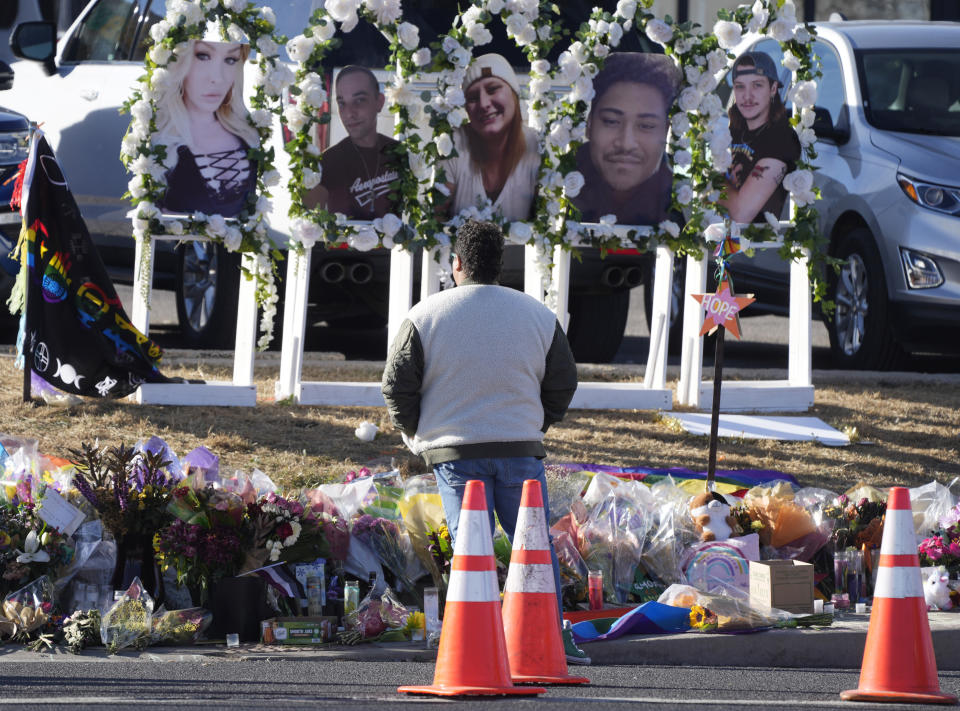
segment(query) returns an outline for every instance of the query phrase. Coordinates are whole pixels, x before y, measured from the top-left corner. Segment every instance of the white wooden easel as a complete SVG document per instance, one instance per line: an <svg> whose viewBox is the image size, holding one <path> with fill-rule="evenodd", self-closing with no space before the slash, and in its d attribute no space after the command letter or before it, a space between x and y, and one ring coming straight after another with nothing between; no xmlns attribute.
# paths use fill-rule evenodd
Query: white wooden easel
<svg viewBox="0 0 960 711"><path fill-rule="evenodd" d="M133 396L139 404L225 406L254 406L256 402L256 388L253 381L254 358L256 342L256 318L257 314L255 285L252 279L240 278L233 376L232 382L192 383L143 383ZM149 332L149 297L152 290L153 267L156 240L174 241L207 240L204 236L150 236L146 249L148 253L148 268L144 270L144 246L141 240L136 240L133 297L131 312L131 323L146 336ZM244 265L253 272L253 259L244 254Z"/></svg>
<svg viewBox="0 0 960 711"><path fill-rule="evenodd" d="M720 411L727 412L807 411L814 404L814 389L812 383L812 306L807 269L809 253L790 263L788 367L788 378L784 380L759 380L743 381L723 380L720 399ZM699 334L703 321L703 311L690 295L705 293L707 281L708 255L698 259L688 256L684 294L684 315L682 337L681 371L677 389L678 403L709 411L713 401L713 381L702 381L703 341ZM741 238L741 249L767 249L782 247L782 240L756 243ZM782 228L791 223L781 223Z"/></svg>

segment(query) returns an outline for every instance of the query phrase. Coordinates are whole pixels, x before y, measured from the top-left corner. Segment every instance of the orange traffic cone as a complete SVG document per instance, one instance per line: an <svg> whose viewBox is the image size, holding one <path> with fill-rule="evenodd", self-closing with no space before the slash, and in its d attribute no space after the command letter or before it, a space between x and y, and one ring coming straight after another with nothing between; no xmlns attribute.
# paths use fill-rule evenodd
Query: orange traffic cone
<svg viewBox="0 0 960 711"><path fill-rule="evenodd" d="M849 701L868 701L955 704L958 698L940 691L936 665L919 567L916 538L908 489L894 486L889 492L874 597L858 689L841 692L841 699Z"/></svg>
<svg viewBox="0 0 960 711"><path fill-rule="evenodd" d="M588 678L569 676L561 635L559 615L548 533L540 484L537 480L526 480L524 484L514 537L511 559L504 591L503 608L504 628L511 675L513 683L578 684L590 683Z"/></svg>
<svg viewBox="0 0 960 711"><path fill-rule="evenodd" d="M540 687L515 687L511 680L503 629L498 582L483 482L471 479L467 484L462 503L449 583L433 684L428 686L400 686L398 692L445 696L474 695L535 695L547 691Z"/></svg>

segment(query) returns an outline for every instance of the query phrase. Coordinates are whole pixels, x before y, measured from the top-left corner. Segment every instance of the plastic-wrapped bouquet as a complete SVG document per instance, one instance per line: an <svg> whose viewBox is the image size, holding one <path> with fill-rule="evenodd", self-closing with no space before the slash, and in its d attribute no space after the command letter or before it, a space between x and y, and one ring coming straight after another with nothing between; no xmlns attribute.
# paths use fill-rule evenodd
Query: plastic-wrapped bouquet
<svg viewBox="0 0 960 711"><path fill-rule="evenodd" d="M146 591L138 578L134 578L129 588L102 617L100 630L102 643L107 647L108 654L116 654L120 649L130 646L143 650L150 642L154 601Z"/></svg>
<svg viewBox="0 0 960 711"><path fill-rule="evenodd" d="M53 614L55 598L55 592L52 584L47 576L41 576L20 589L7 595L3 601L3 616L15 624L19 632L31 633L47 624Z"/></svg>
<svg viewBox="0 0 960 711"><path fill-rule="evenodd" d="M200 607L195 607L184 609L167 611L162 609L153 615L150 643L162 645L176 645L191 644L197 641L213 620L212 612Z"/></svg>
<svg viewBox="0 0 960 711"><path fill-rule="evenodd" d="M369 546L377 555L382 564L390 570L405 590L415 594L415 586L408 578L406 572L410 559L413 555L409 540L396 521L363 514L352 520L351 534L359 540Z"/></svg>
<svg viewBox="0 0 960 711"><path fill-rule="evenodd" d="M12 591L21 588L30 581L47 574L56 578L73 557L74 549L69 539L50 527L43 521L36 517L33 504L22 502L16 505L0 502L0 596L5 596Z"/></svg>
<svg viewBox="0 0 960 711"><path fill-rule="evenodd" d="M950 524L920 542L918 548L921 566L943 566L951 577L956 577L960 571L960 521L950 522L946 520L941 522Z"/></svg>

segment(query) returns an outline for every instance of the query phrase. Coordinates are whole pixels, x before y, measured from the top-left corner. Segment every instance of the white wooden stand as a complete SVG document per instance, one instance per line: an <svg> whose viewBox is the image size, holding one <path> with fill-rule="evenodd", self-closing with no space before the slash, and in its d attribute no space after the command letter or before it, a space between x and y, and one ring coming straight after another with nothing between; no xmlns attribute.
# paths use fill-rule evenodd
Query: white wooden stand
<svg viewBox="0 0 960 711"><path fill-rule="evenodd" d="M793 261L790 266L789 336L788 347L788 380L734 381L724 379L721 390L720 411L727 412L807 411L813 404L811 323L812 308L807 267L809 255ZM703 321L703 311L691 295L706 292L708 256L698 260L688 256L684 297L684 315L682 337L681 371L677 391L678 403L709 411L713 401L713 381L702 381L703 341L699 334ZM781 242L752 243L741 238L741 249L780 248Z"/></svg>
<svg viewBox="0 0 960 711"><path fill-rule="evenodd" d="M256 313L255 284L252 279L240 278L233 376L232 382L192 383L143 383L133 395L137 403L161 405L254 406L256 402L256 388L253 382L253 371L256 342ZM155 241L186 241L207 239L199 236L164 236L151 237L146 247L149 252L148 269L143 270L144 244L136 239L133 297L131 309L131 323L146 336L149 332L149 298L152 288ZM243 255L244 265L253 271L253 260L247 255Z"/></svg>

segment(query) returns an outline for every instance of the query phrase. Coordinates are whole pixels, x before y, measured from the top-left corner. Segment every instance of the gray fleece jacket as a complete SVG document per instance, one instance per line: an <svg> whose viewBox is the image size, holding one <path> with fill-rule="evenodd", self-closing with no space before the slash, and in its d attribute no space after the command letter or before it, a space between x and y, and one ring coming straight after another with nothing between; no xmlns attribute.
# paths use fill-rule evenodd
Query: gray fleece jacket
<svg viewBox="0 0 960 711"><path fill-rule="evenodd" d="M530 296L507 287L467 282L456 288L440 292L417 304L409 313L392 344L382 379L382 390L392 422L400 429L410 450L422 456L429 465L460 459L526 456L544 457L543 434L551 424L562 419L577 387L576 366L563 330L552 312Z"/></svg>

